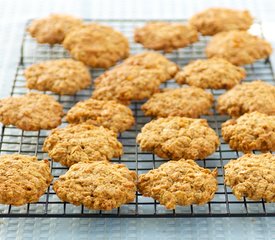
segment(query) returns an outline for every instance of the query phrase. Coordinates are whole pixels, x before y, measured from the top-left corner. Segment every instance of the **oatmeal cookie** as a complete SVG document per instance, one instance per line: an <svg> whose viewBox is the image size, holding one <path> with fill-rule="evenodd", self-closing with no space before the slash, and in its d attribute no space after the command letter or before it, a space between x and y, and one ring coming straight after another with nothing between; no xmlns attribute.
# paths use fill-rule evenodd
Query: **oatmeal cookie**
<svg viewBox="0 0 275 240"><path fill-rule="evenodd" d="M92 163L78 163L73 165L64 175L60 176L58 180L53 183L53 188L57 195L62 201L69 202L77 206L82 204L89 209L104 210L110 210L119 207L123 204L134 201L136 194L136 174L134 171L130 171L124 164L112 164L108 162L94 162Z"/></svg>
<svg viewBox="0 0 275 240"><path fill-rule="evenodd" d="M145 104L143 104L141 108L145 114L150 116L159 117L177 116L197 118L201 115L208 114L213 103L214 99L213 95L207 92L200 88L194 87L184 87L177 89L164 89L164 92L154 94Z"/></svg>
<svg viewBox="0 0 275 240"><path fill-rule="evenodd" d="M206 54L208 58L217 57L223 58L236 65L240 65L251 64L257 60L267 58L272 52L272 48L270 44L266 40L259 38L261 37L254 36L249 33L245 31L241 31L233 30L235 31L223 32L219 33L212 38L208 44L206 48Z"/></svg>
<svg viewBox="0 0 275 240"><path fill-rule="evenodd" d="M270 115L275 115L275 87L267 83L257 80L259 81L248 82L250 83L244 83L237 85L233 88L220 96L217 101L217 111L221 114L227 114L233 117L237 117L243 115L244 113L256 111Z"/></svg>
<svg viewBox="0 0 275 240"><path fill-rule="evenodd" d="M17 206L23 205L29 203L37 202L39 199L45 192L49 186L53 178L50 172L49 162L47 160L39 161L38 162L37 157L17 154L13 154L9 155L0 155L0 204L9 204Z"/></svg>
<svg viewBox="0 0 275 240"><path fill-rule="evenodd" d="M30 25L27 30L33 38L34 38L40 43L47 43L52 45L62 43L66 35L67 34L74 29L77 28L81 27L83 21L79 19L69 15L59 14L51 14L50 16L32 21Z"/></svg>
<svg viewBox="0 0 275 240"><path fill-rule="evenodd" d="M92 99L90 99L83 101L79 102L73 107L68 111L66 118L69 123L81 123L83 122L90 123L97 126L102 126L106 128L110 129L117 133L122 132L132 127L135 121L132 111L127 107L114 101L108 101Z"/></svg>
<svg viewBox="0 0 275 240"><path fill-rule="evenodd" d="M240 150L244 152L251 152L252 150L269 151L275 151L275 116L269 116L265 114L257 112L253 112L242 115L239 119L231 119L222 124L222 135L225 141L229 143L230 147L235 150Z"/></svg>
<svg viewBox="0 0 275 240"><path fill-rule="evenodd" d="M182 71L178 72L175 78L178 84L186 84L204 89L208 88L213 89L229 89L237 84L246 77L246 73L244 69L240 67L236 66L232 64L226 60L221 58L211 58L213 59L201 60L197 60L188 64L184 67Z"/></svg>
<svg viewBox="0 0 275 240"><path fill-rule="evenodd" d="M58 94L65 95L72 95L79 91L88 87L91 83L91 78L87 67L81 62L70 59L60 59L56 60L51 60L36 64L34 64L27 68L24 73L27 83L27 87L30 89L34 89L42 91L51 91Z"/></svg>
<svg viewBox="0 0 275 240"><path fill-rule="evenodd" d="M141 43L145 48L157 50L162 50L165 52L171 52L176 49L185 47L193 43L198 41L198 33L194 27L190 25L186 25L178 23L160 22L150 22L144 26L135 30L134 38L136 43Z"/></svg>
<svg viewBox="0 0 275 240"><path fill-rule="evenodd" d="M149 171L148 173L139 175L138 186L139 192L144 196L153 198L158 201L168 209L175 209L177 204L184 206L194 204L202 205L212 200L218 188L216 179L217 175L217 168L212 172L208 169L203 168L198 165L192 160L182 159L178 161L170 161L161 165L159 168Z"/></svg>
<svg viewBox="0 0 275 240"><path fill-rule="evenodd" d="M82 62L91 67L108 68L116 64L116 62L127 57L129 53L129 44L127 38L119 32L108 26L101 25L92 23L81 27L70 32L65 38L63 44L64 48L68 50L73 58Z"/></svg>
<svg viewBox="0 0 275 240"><path fill-rule="evenodd" d="M233 30L248 30L253 23L253 19L249 11L243 11L225 8L210 8L194 15L188 22L195 27L202 35L214 35L220 32L228 31Z"/></svg>
<svg viewBox="0 0 275 240"><path fill-rule="evenodd" d="M243 196L253 200L259 200L263 199L268 202L275 202L275 156L269 153L257 155L251 154L246 154L236 160L232 160L224 166L225 172L225 184L229 186L232 190L237 199L241 200Z"/></svg>
<svg viewBox="0 0 275 240"><path fill-rule="evenodd" d="M61 124L61 120L63 115L63 108L61 104L56 101L53 97L43 94L31 92L21 96L14 96L6 98L0 100L0 121L5 125L13 125L23 130L30 131L37 131L43 129L52 129L56 127Z"/></svg>
<svg viewBox="0 0 275 240"><path fill-rule="evenodd" d="M104 128L105 127L98 127L93 125L82 123L84 124L69 125L64 128L60 128L54 129L46 139L43 146L43 151L48 152L49 155L54 161L59 162L63 165L68 167L79 162L83 162L104 161L109 160L114 157L120 157L123 153L123 149L122 144L118 141L114 132Z"/></svg>
<svg viewBox="0 0 275 240"><path fill-rule="evenodd" d="M169 117L167 118L160 118L147 123L141 130L137 137L137 143L139 143L142 151L152 152L164 159L173 159L175 160L183 158L188 159L203 159L215 152L219 144L219 139L214 130L210 127L205 119L194 119L182 117Z"/></svg>

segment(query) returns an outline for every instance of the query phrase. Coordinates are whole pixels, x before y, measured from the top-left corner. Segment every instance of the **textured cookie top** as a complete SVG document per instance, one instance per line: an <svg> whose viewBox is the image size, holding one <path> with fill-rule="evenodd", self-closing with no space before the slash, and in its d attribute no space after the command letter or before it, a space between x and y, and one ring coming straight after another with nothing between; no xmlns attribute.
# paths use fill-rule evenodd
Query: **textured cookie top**
<svg viewBox="0 0 275 240"><path fill-rule="evenodd" d="M212 38L208 44L206 48L206 54L208 58L215 57L219 57L223 58L236 65L241 65L250 64L259 59L267 58L272 52L272 48L270 44L266 41L256 36L254 36L245 31L239 31L235 31L223 32L219 33Z"/></svg>
<svg viewBox="0 0 275 240"><path fill-rule="evenodd" d="M64 48L66 48L70 53L72 57L92 67L108 68L115 64L118 61L122 59L127 57L129 53L129 46L127 38L119 32L108 26L101 25L97 24L89 24L81 27L70 32L66 37L63 43Z"/></svg>
<svg viewBox="0 0 275 240"><path fill-rule="evenodd" d="M220 114L227 114L233 117L237 117L243 115L244 113L256 111L270 115L275 115L275 87L267 83L257 80L259 81L255 81L248 83L244 83L237 85L233 88L220 96L217 101L217 109Z"/></svg>
<svg viewBox="0 0 275 240"><path fill-rule="evenodd" d="M194 119L182 117L170 117L166 118L160 118L147 123L141 130L137 137L137 141L140 145L141 150L155 153L157 155L162 158L169 159L179 159L183 158L188 159L202 159L214 153L219 144L219 139L214 130L210 127L205 119Z"/></svg>
<svg viewBox="0 0 275 240"><path fill-rule="evenodd" d="M253 150L268 151L275 151L275 116L269 116L265 114L257 112L253 112L242 115L239 119L233 119L229 120L222 124L222 135L225 141L228 142L231 148L236 150L240 150L244 152L249 152Z"/></svg>
<svg viewBox="0 0 275 240"><path fill-rule="evenodd" d="M132 100L141 100L149 97L155 92L159 91L159 85L164 79L162 74L159 70L151 69L146 69L139 66L121 65L111 70L106 72L100 76L95 80L95 89L92 96L96 99L101 100L115 100L124 104L128 104Z"/></svg>
<svg viewBox="0 0 275 240"><path fill-rule="evenodd" d="M1 155L0 158L0 204L9 204L17 206L23 205L27 203L37 202L47 189L51 182L53 177L50 172L49 162L46 160L41 161L37 161L37 157L15 154L9 155Z"/></svg>
<svg viewBox="0 0 275 240"><path fill-rule="evenodd" d="M82 23L80 19L73 17L69 15L59 14L52 14L50 16L32 21L30 25L27 30L30 34L33 37L40 43L47 43L51 44L62 43L65 37L72 29L81 27Z"/></svg>
<svg viewBox="0 0 275 240"><path fill-rule="evenodd" d="M227 164L225 166L225 184L231 187L234 194L239 200L243 197L247 197L253 200L259 200L263 199L268 202L275 202L275 156L269 153L257 155L251 154L246 154L236 160L232 160Z"/></svg>
<svg viewBox="0 0 275 240"><path fill-rule="evenodd" d="M35 131L43 129L51 129L56 127L61 124L61 120L63 115L63 110L62 105L57 102L53 97L43 94L31 92L25 95L20 96L16 96L5 98L0 100L0 121L5 125L14 125L18 128L29 131Z"/></svg>
<svg viewBox="0 0 275 240"><path fill-rule="evenodd" d="M167 59L166 57L159 53L155 52L152 52L148 51L150 52L145 52L138 54L132 56L126 59L123 63L123 65L129 65L140 66L146 69L156 69L161 71L163 76L163 81L169 80L170 79L174 77L177 72L178 72L179 68L176 63L173 62Z"/></svg>
<svg viewBox="0 0 275 240"><path fill-rule="evenodd" d="M145 196L154 198L168 209L175 209L177 204L178 205L204 204L208 202L213 198L215 193L217 190L217 182L216 178L217 174L217 169L212 172L208 169L205 169L196 164L193 160L188 160L182 159L178 161L170 161L161 165L159 168L152 170L145 174L140 174L138 182L138 189L141 194Z"/></svg>
<svg viewBox="0 0 275 240"><path fill-rule="evenodd" d="M176 76L176 80L178 84L186 84L206 89L206 88L217 89L229 89L238 84L241 80L245 78L246 74L245 70L232 64L226 60L221 58L211 58L213 59L201 60L197 60L186 65Z"/></svg>
<svg viewBox="0 0 275 240"><path fill-rule="evenodd" d="M144 26L136 29L134 37L135 41L142 44L146 48L157 50L162 50L166 52L171 52L176 49L185 47L193 43L198 41L198 33L195 28L190 25L186 25L178 23L160 22L150 22Z"/></svg>
<svg viewBox="0 0 275 240"><path fill-rule="evenodd" d="M83 123L85 124L69 125L64 128L59 128L52 130L51 134L47 137L44 143L43 147L43 151L48 152L49 155L54 161L59 162L63 165L68 166L68 167L76 163L81 162L85 162L102 161L109 160L114 157L120 157L123 153L123 148L121 143L117 140L116 135L113 131L108 130L103 127L99 127L87 124Z"/></svg>
<svg viewBox="0 0 275 240"><path fill-rule="evenodd" d="M110 210L118 207L125 203L132 202L135 198L136 194L136 184L135 182L137 177L135 172L129 170L124 164L113 164L106 162L95 162L91 163L78 163L72 166L64 175L60 176L58 180L54 182L53 189L61 200L77 205L83 204L86 207L90 209L103 210Z"/></svg>
<svg viewBox="0 0 275 240"><path fill-rule="evenodd" d="M204 114L208 114L214 100L212 94L205 91L200 88L194 87L183 87L178 89L164 89L164 92L154 94L146 103L142 105L142 109L146 115L158 117L176 116L180 116L196 118Z"/></svg>
<svg viewBox="0 0 275 240"><path fill-rule="evenodd" d="M249 12L250 11L243 11L231 9L223 8L210 8L196 14L190 19L189 23L195 27L200 32L204 35L214 35L220 32L228 31L233 30L245 30L249 29L253 22L253 19Z"/></svg>
<svg viewBox="0 0 275 240"><path fill-rule="evenodd" d="M78 91L88 87L91 83L91 78L87 67L81 62L70 59L60 59L58 60L53 60L47 61L32 65L25 70L24 75L27 81L27 87L30 89L36 89L42 91L51 91L58 94L65 95L63 94L73 95Z"/></svg>

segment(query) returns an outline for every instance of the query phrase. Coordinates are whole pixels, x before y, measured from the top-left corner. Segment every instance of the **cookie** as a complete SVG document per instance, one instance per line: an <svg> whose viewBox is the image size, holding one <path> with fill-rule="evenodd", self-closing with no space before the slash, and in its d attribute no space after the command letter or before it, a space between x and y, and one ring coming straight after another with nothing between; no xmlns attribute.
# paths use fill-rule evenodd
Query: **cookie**
<svg viewBox="0 0 275 240"><path fill-rule="evenodd" d="M18 206L23 205L29 203L37 202L39 199L45 192L49 186L53 178L50 171L49 163L47 160L39 161L38 162L37 157L17 154L11 154L9 155L1 155L0 158L0 203Z"/></svg>
<svg viewBox="0 0 275 240"><path fill-rule="evenodd" d="M92 98L100 100L114 100L121 103L125 104L129 104L131 100L142 100L148 98L152 95L159 90L160 83L163 82L163 77L162 73L158 70L152 69L146 69L142 67L138 66L121 65L111 70L106 72L100 76L94 81L95 85L95 90L93 91Z"/></svg>
<svg viewBox="0 0 275 240"><path fill-rule="evenodd" d="M102 126L106 128L110 129L117 133L123 132L132 127L135 121L132 111L127 107L114 101L108 101L92 99L90 99L83 101L79 102L73 107L68 111L66 118L69 123L80 123L84 122L92 124L98 126Z"/></svg>
<svg viewBox="0 0 275 240"><path fill-rule="evenodd" d="M177 205L185 206L193 204L202 205L212 200L218 188L216 179L217 175L217 169L211 172L209 169L205 169L196 164L193 160L188 160L182 159L178 161L170 161L161 165L159 168L149 171L148 173L139 175L138 186L139 192L144 196L153 198L158 201L168 209L175 209Z"/></svg>
<svg viewBox="0 0 275 240"><path fill-rule="evenodd" d="M37 131L43 129L52 129L56 127L61 124L61 120L63 115L63 108L61 104L56 101L53 97L43 94L31 92L21 96L14 96L6 98L0 100L0 121L5 125L13 125L23 130L30 131Z"/></svg>
<svg viewBox="0 0 275 240"><path fill-rule="evenodd" d="M267 83L257 80L259 81L255 81L247 83L243 83L235 86L235 87L221 95L217 100L217 111L221 114L227 114L233 117L238 117L244 114L244 113L256 111L270 115L275 115L275 87Z"/></svg>
<svg viewBox="0 0 275 240"><path fill-rule="evenodd" d="M229 143L230 147L235 150L240 150L244 152L251 152L252 150L267 151L275 151L275 116L269 116L265 114L257 112L250 113L246 113L237 119L231 119L222 124L222 135L225 141L225 142Z"/></svg>
<svg viewBox="0 0 275 240"><path fill-rule="evenodd" d="M175 78L178 84L186 84L197 87L205 89L209 88L212 89L229 89L237 84L246 77L246 73L244 69L236 66L232 64L226 60L221 58L213 58L205 60L200 59L190 63L183 68L182 71L178 72Z"/></svg>
<svg viewBox="0 0 275 240"><path fill-rule="evenodd" d="M219 33L212 38L207 45L206 50L206 54L208 58L217 57L223 58L235 65L241 65L250 64L260 59L264 59L268 57L272 52L272 48L270 44L266 40L259 38L261 37L254 36L249 33L245 31L241 31L233 30L234 31L223 32Z"/></svg>
<svg viewBox="0 0 275 240"><path fill-rule="evenodd" d="M51 14L50 16L32 21L30 25L27 29L31 36L37 40L37 42L42 43L47 43L52 45L54 44L58 44L62 43L67 33L68 34L73 29L81 27L82 23L83 22L79 19L69 15L59 14Z"/></svg>
<svg viewBox="0 0 275 240"><path fill-rule="evenodd" d="M48 152L49 156L56 162L59 162L63 165L68 167L79 162L107 161L115 157L120 157L123 153L123 148L121 143L117 140L116 135L113 131L108 130L103 127L99 127L89 124L85 124L69 125L64 128L60 128L54 129L46 139L43 146L43 151Z"/></svg>
<svg viewBox="0 0 275 240"><path fill-rule="evenodd" d="M123 65L141 66L142 67L146 69L156 69L161 71L162 73L163 78L162 80L163 82L173 78L176 74L178 72L179 68L176 63L173 62L167 59L166 57L159 53L150 51L149 52L145 52L138 54L132 56L126 59L123 63Z"/></svg>
<svg viewBox="0 0 275 240"><path fill-rule="evenodd" d="M67 34L64 40L63 45L65 49L67 49L73 58L80 61L89 66L97 68L108 68L116 64L116 62L127 57L129 53L129 44L127 38L119 32L108 26L101 25L92 23L94 24L88 24L74 30Z"/></svg>
<svg viewBox="0 0 275 240"><path fill-rule="evenodd" d="M182 117L170 117L166 118L161 118L152 121L144 125L137 137L137 143L139 144L142 151L153 152L158 156L165 159L173 159L175 160L183 158L188 159L203 159L215 152L219 144L219 139L214 130L210 127L205 119L194 119Z"/></svg>
<svg viewBox="0 0 275 240"><path fill-rule="evenodd" d="M60 176L58 180L53 183L53 188L57 195L62 201L69 202L77 206L82 204L89 209L102 210L110 210L119 207L123 204L134 201L136 194L136 184L135 182L137 177L135 172L129 170L124 164L112 164L108 162L95 162L91 163L78 163L73 165L65 174Z"/></svg>
<svg viewBox="0 0 275 240"><path fill-rule="evenodd" d="M188 22L195 27L202 35L214 35L220 32L228 31L233 30L248 30L253 22L253 18L249 11L244 11L225 8L210 8L205 10L194 15Z"/></svg>
<svg viewBox="0 0 275 240"><path fill-rule="evenodd" d="M51 91L58 94L63 95L72 95L79 91L88 87L91 83L91 78L87 67L81 62L70 59L59 59L57 60L51 60L32 65L27 68L24 73L27 83L27 87L30 89L34 89L42 91Z"/></svg>
<svg viewBox="0 0 275 240"><path fill-rule="evenodd" d="M185 47L193 43L198 41L198 33L194 27L190 25L180 24L181 23L158 22L150 22L144 26L136 29L134 34L134 38L135 42L140 43L146 48L151 49L158 50L162 50L165 52L172 52L173 50Z"/></svg>
<svg viewBox="0 0 275 240"><path fill-rule="evenodd" d="M201 115L208 114L213 103L214 99L213 95L207 92L202 89L195 87L185 87L177 89L164 89L164 92L154 94L145 104L143 104L141 108L144 113L149 116L160 117L177 116L197 118Z"/></svg>
<svg viewBox="0 0 275 240"><path fill-rule="evenodd" d="M239 201L244 197L254 200L259 200L263 199L267 202L275 202L275 156L269 153L265 154L256 155L252 154L246 154L236 160L232 160L224 166L225 172L225 184L231 188L234 194Z"/></svg>

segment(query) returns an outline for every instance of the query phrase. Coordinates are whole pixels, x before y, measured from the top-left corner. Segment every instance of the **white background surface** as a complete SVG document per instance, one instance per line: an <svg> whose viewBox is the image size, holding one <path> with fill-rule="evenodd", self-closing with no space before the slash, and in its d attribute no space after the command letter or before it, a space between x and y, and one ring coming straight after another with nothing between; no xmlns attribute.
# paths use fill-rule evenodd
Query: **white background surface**
<svg viewBox="0 0 275 240"><path fill-rule="evenodd" d="M231 7L250 10L254 16L263 22L264 32L266 38L275 45L275 0L158 0L61 0L0 0L0 97L9 95L15 72L16 65L19 60L19 49L26 19L45 16L52 12L61 13L67 13L88 18L130 19L135 18L147 19L161 18L165 19L174 18L188 18L196 12L210 6ZM208 218L206 219L4 219L0 220L0 239L119 239L123 238L132 239L245 239L275 239L275 218L269 218Z"/></svg>

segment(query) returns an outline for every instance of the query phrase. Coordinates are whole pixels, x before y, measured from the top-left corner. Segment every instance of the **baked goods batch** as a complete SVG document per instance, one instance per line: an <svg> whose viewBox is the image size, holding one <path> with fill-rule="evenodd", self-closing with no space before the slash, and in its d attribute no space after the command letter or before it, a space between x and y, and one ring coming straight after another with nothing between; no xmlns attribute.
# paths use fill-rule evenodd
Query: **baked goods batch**
<svg viewBox="0 0 275 240"><path fill-rule="evenodd" d="M206 204L213 199L218 188L218 169L212 171L199 165L202 160L212 155L220 145L219 136L203 117L216 112L233 117L222 124L221 132L224 140L232 149L247 153L238 159L229 161L224 167L224 183L230 187L237 199L247 197L253 200L263 199L268 202L275 202L275 156L269 153L251 154L255 150L264 152L275 151L275 87L257 79L251 82L242 82L246 77L246 71L241 66L266 58L273 52L271 46L267 41L247 32L253 22L253 18L248 11L244 11L222 8L210 8L193 16L187 24L166 22L151 22L134 29L134 42L142 44L144 48L169 53L198 42L201 34L211 36L205 50L208 59L197 59L183 66L179 66L159 52L147 51L129 56L129 40L121 33L111 27L95 23L88 23L69 15L55 14L33 21L26 31L40 44L61 44L68 52L73 59L55 59L37 63L26 67L24 73L27 88L44 92L49 91L59 95L74 95L93 84L94 89L90 98L76 103L66 114L68 125L59 127L64 114L62 105L51 96L42 93L30 92L24 95L0 99L0 122L4 125L12 125L25 131L52 130L44 141L42 150L47 153L52 160L68 167L68 171L53 182L53 189L60 200L96 210L112 210L135 200L137 190L142 196L153 198L168 209L195 204ZM53 178L50 171L50 163L46 160L38 161L37 157L17 154L0 155L0 203L18 206L38 201L50 185ZM133 101L142 101L141 109L145 116L156 118L145 124L135 139L142 151L154 154L166 161L157 168L139 175L123 164L111 163L112 158L118 158L123 155L123 146L118 137L126 131L131 129L135 123L134 114L128 106ZM88 67L108 69L93 81ZM172 79L176 80L180 88L163 88L163 84ZM209 89L225 89L226 91L215 100Z"/></svg>

